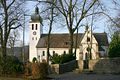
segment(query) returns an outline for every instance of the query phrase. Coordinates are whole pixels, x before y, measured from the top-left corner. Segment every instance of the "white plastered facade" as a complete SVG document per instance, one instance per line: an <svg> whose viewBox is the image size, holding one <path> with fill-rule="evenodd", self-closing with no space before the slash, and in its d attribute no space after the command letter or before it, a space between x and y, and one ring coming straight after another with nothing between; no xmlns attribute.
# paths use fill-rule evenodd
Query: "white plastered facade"
<svg viewBox="0 0 120 80"><path fill-rule="evenodd" d="M89 46L91 49L91 58L93 59L97 59L98 57L98 43L93 34L91 34L91 30L89 29L87 30L86 30L84 35L81 41L80 51L81 49L80 53L81 51L80 55L81 53L80 57L81 59L86 60L86 54L88 54L89 53L87 49ZM89 41L86 39L89 38Z"/></svg>
<svg viewBox="0 0 120 80"><path fill-rule="evenodd" d="M41 22L30 22L29 29L30 27L29 38L29 42L30 40L29 47L29 61L33 61L32 60L35 56L37 59L38 55L37 57L37 51L36 46L42 33L42 27L40 23Z"/></svg>
<svg viewBox="0 0 120 80"><path fill-rule="evenodd" d="M37 48L37 55L39 56L38 59L40 61L48 59L47 58L47 48ZM58 53L56 54L60 55L64 53L68 53L68 48L50 48L50 53L51 57L54 53ZM77 48L76 53L76 60L79 60L79 54L80 50L81 49ZM73 50L74 52L74 49ZM45 54L44 55L44 53L45 53Z"/></svg>

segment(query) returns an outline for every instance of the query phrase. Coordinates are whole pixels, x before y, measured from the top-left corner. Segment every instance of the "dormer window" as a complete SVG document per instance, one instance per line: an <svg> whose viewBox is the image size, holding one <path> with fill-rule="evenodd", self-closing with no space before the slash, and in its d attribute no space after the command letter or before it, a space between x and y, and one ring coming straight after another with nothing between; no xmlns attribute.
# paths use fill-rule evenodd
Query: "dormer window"
<svg viewBox="0 0 120 80"><path fill-rule="evenodd" d="M65 45L68 45L68 42L65 42Z"/></svg>
<svg viewBox="0 0 120 80"><path fill-rule="evenodd" d="M70 44L70 41L67 41L63 44L68 45Z"/></svg>
<svg viewBox="0 0 120 80"><path fill-rule="evenodd" d="M32 24L32 30L34 30L34 24Z"/></svg>
<svg viewBox="0 0 120 80"><path fill-rule="evenodd" d="M87 37L87 42L90 42L90 37Z"/></svg>

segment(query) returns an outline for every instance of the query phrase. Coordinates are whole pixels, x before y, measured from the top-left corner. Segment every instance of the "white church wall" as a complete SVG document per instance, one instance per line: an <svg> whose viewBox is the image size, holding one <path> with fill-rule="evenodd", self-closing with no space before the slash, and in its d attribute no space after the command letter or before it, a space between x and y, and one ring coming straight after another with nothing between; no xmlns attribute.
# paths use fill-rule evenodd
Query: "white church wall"
<svg viewBox="0 0 120 80"><path fill-rule="evenodd" d="M47 49L45 48L37 48L37 54L39 57L38 61L40 59L41 62L43 58L44 59L46 60L47 58ZM50 48L50 55L53 55L53 53L57 53L59 55L63 54L64 52L68 53L68 48ZM79 60L79 49L77 49L76 54L76 60ZM45 53L44 57L43 54L43 53ZM73 49L73 51L74 51L74 50Z"/></svg>
<svg viewBox="0 0 120 80"><path fill-rule="evenodd" d="M37 53L36 46L40 37L41 29L40 30L41 26L39 22L33 22L35 23L31 22L30 23L30 33L29 31L30 35L29 33L30 38L29 36L30 43L29 46L30 44L29 51L29 61L32 61L34 57L37 57ZM32 30L32 24L34 28ZM36 30L36 26L37 24L37 28Z"/></svg>
<svg viewBox="0 0 120 80"><path fill-rule="evenodd" d="M96 53L98 52L98 48L96 44L92 44L92 48L91 51L92 55L92 59L96 59L97 58ZM87 59L85 58L85 54L88 53L87 48L88 48L88 44L82 44L83 54L83 60ZM90 45L90 44L89 43L89 45Z"/></svg>
<svg viewBox="0 0 120 80"><path fill-rule="evenodd" d="M94 36L95 35L91 35L91 31L88 27L88 30L86 31L84 36L81 42L82 46L82 50L83 54L82 57L83 55L83 60L87 59L86 58L86 53L88 53L87 49L89 47L91 47L91 43L92 44L91 55L92 55L92 59L96 59L97 58L97 54L96 54L98 51L98 46L97 45L98 43ZM90 42L92 41L92 43ZM88 55L89 55L90 54L88 54Z"/></svg>

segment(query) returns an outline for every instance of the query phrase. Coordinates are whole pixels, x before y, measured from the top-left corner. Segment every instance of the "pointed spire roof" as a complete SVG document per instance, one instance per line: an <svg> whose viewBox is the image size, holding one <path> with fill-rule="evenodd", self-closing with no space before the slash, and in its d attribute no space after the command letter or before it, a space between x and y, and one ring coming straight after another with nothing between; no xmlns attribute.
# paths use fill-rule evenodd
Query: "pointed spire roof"
<svg viewBox="0 0 120 80"><path fill-rule="evenodd" d="M42 19L40 15L39 14L39 8L36 6L34 14L31 15L31 22L38 22L42 23Z"/></svg>
<svg viewBox="0 0 120 80"><path fill-rule="evenodd" d="M35 12L35 14L39 14L39 9L36 5Z"/></svg>

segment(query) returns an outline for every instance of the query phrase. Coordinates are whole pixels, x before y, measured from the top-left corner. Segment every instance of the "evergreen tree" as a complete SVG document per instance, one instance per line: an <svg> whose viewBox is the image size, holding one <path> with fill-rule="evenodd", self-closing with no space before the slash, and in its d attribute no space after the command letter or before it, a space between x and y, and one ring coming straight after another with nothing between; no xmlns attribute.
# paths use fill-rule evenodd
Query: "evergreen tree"
<svg viewBox="0 0 120 80"><path fill-rule="evenodd" d="M115 32L113 36L112 40L109 46L109 57L112 58L116 57L120 57L120 36L119 32Z"/></svg>

